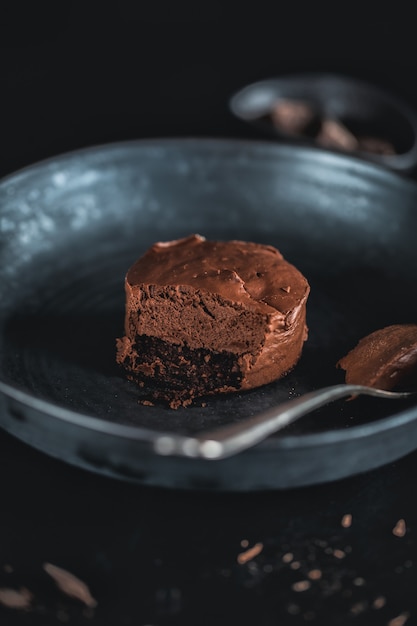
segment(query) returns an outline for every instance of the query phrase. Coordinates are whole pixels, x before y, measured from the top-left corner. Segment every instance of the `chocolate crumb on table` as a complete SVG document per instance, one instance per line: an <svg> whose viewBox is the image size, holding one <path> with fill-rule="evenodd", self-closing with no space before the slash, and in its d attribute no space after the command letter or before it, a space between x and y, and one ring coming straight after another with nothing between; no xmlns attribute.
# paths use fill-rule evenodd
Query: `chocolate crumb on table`
<svg viewBox="0 0 417 626"><path fill-rule="evenodd" d="M27 610L30 608L33 598L33 594L29 590L25 588L21 588L18 590L10 588L0 588L0 604L8 608L22 610Z"/></svg>
<svg viewBox="0 0 417 626"><path fill-rule="evenodd" d="M263 549L263 544L259 542L255 544L252 548L250 548L244 552L240 553L237 558L238 563L240 564L244 564L256 557L259 553L260 554Z"/></svg>
<svg viewBox="0 0 417 626"><path fill-rule="evenodd" d="M310 570L307 575L310 580L318 580L322 578L322 571L319 569L312 569L314 570Z"/></svg>
<svg viewBox="0 0 417 626"><path fill-rule="evenodd" d="M289 552L286 552L282 557L282 561L285 563L289 563L293 560L294 556L293 553Z"/></svg>
<svg viewBox="0 0 417 626"><path fill-rule="evenodd" d="M345 558L346 554L343 550L339 549L334 549L333 552L333 556L334 556L339 559L341 559Z"/></svg>
<svg viewBox="0 0 417 626"><path fill-rule="evenodd" d="M404 537L406 533L406 524L404 519L399 519L392 531L393 534L398 537Z"/></svg>
<svg viewBox="0 0 417 626"><path fill-rule="evenodd" d="M366 610L367 606L367 602L361 601L352 605L350 611L353 615L358 615Z"/></svg>
<svg viewBox="0 0 417 626"><path fill-rule="evenodd" d="M372 604L372 607L377 610L383 608L386 604L386 598L383 596L379 596L377 597L376 597Z"/></svg>
<svg viewBox="0 0 417 626"><path fill-rule="evenodd" d="M292 590L296 592L302 592L308 590L311 586L311 582L308 580L300 580L302 581L295 582L292 586Z"/></svg>
<svg viewBox="0 0 417 626"><path fill-rule="evenodd" d="M348 528L351 526L352 522L352 515L350 514L346 514L342 517L341 524L343 528Z"/></svg>

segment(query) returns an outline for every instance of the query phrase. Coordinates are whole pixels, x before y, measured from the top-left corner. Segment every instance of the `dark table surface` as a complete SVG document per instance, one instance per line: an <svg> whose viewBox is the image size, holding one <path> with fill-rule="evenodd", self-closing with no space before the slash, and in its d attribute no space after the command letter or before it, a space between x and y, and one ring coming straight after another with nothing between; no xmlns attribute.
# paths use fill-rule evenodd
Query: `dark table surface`
<svg viewBox="0 0 417 626"><path fill-rule="evenodd" d="M417 504L414 481L417 469L417 452L377 470L339 482L288 491L248 494L209 494L138 487L91 474L45 456L0 431L1 502L0 509L0 625L96 624L113 626L214 625L247 624L388 625L417 624ZM234 22L222 18L222 9L216 3L209 9L160 18L156 5L149 18L139 19L118 8L99 25L93 18L70 15L57 18L54 28L38 19L35 29L30 16L22 23L5 24L1 58L1 176L40 159L84 146L130 138L176 136L256 137L256 133L233 118L226 105L231 93L251 81L295 71L335 71L367 79L402 96L417 108L416 57L404 28L381 16L357 29L332 30L319 37L316 30L307 29L302 50L297 44L300 32L281 26L279 38L273 19ZM60 591L44 570L45 562L60 566L84 582L97 602L95 608ZM10 598L5 589L17 590L22 598L32 597L27 609L5 607Z"/></svg>

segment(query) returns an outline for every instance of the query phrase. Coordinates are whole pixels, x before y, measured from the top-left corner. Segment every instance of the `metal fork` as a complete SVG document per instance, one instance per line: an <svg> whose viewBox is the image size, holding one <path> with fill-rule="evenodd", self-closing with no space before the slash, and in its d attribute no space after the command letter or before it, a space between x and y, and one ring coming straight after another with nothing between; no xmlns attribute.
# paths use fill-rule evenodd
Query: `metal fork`
<svg viewBox="0 0 417 626"><path fill-rule="evenodd" d="M365 395L390 399L404 399L416 394L416 392L394 392L358 385L341 384L320 389L266 410L258 414L235 423L217 428L196 436L186 436L174 434L165 434L157 435L153 441L154 451L162 455L171 455L212 460L219 460L236 454L255 445L281 429L305 415L333 401L351 396Z"/></svg>

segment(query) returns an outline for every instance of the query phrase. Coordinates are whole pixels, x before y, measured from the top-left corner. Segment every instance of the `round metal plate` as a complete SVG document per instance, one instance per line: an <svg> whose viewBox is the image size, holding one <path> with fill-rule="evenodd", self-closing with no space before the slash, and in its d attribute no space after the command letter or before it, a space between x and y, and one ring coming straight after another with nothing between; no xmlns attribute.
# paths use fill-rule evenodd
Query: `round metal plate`
<svg viewBox="0 0 417 626"><path fill-rule="evenodd" d="M252 449L220 462L157 456L152 448L155 432L193 433L244 418L283 400L344 380L334 364L365 334L390 323L415 322L417 317L416 272L417 186L382 168L352 158L306 147L250 141L211 139L167 139L110 144L68 154L34 165L0 182L0 425L20 439L54 457L103 474L144 484L176 488L241 491L285 488L332 480L377 467L408 453L417 446L417 408L413 402L396 403L360 397L353 402L342 401L317 411ZM210 398L205 405L176 410L142 405L138 402L140 390L126 380L115 364L115 339L123 333L125 271L154 241L175 239L195 232L212 239L243 239L274 245L308 277L311 287L308 309L309 338L298 366L284 379L253 391Z"/></svg>

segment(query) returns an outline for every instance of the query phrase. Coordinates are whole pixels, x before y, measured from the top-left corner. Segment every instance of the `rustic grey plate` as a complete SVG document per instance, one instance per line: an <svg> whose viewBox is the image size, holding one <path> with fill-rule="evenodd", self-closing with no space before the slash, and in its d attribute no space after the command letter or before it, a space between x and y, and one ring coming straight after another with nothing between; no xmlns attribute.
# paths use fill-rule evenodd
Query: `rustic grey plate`
<svg viewBox="0 0 417 626"><path fill-rule="evenodd" d="M0 182L0 425L21 440L61 460L103 474L144 484L176 488L241 491L285 488L333 480L378 467L410 452L417 446L417 408L415 400L393 404L373 399L339 402L318 411L252 449L232 458L214 462L155 455L152 445L156 433L171 431L189 433L243 419L273 404L319 387L343 381L341 372L335 368L336 361L366 333L390 323L416 322L417 316L416 273L417 185L377 166L355 159L311 148L261 142L213 139L169 139L130 142L96 147L56 157L9 176ZM253 240L274 245L307 276L312 286L308 307L309 338L299 364L287 378L251 392L212 397L206 405L177 410L139 405L140 390L126 380L115 365L115 338L123 332L124 300L123 279L128 266L155 241L171 239L198 232L208 238Z"/></svg>

